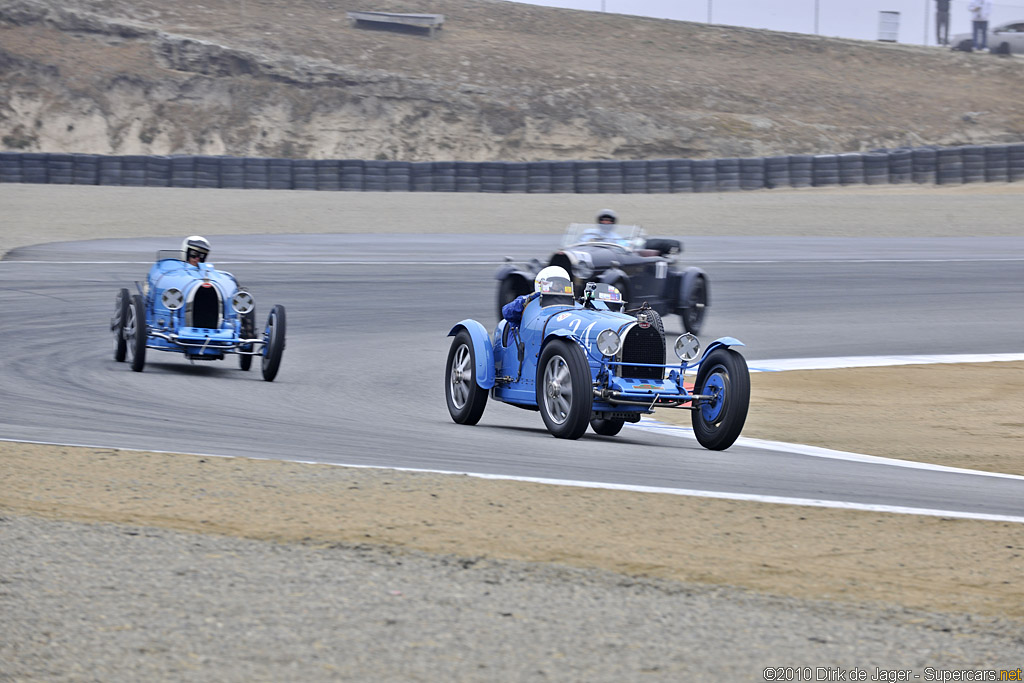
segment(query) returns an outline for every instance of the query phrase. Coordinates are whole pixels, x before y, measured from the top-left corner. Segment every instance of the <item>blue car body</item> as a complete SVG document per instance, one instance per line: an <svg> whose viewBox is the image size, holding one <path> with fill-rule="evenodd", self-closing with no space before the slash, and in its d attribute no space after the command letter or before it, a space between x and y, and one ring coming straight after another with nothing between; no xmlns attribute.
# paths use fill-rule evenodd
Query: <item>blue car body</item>
<svg viewBox="0 0 1024 683"><path fill-rule="evenodd" d="M137 283L139 294L131 297L124 288L118 296L111 327L115 335L115 359L122 362L130 353L133 370L142 371L146 349L180 353L191 361L221 360L228 354L238 355L241 369L248 370L254 356L262 357L264 379L271 381L276 375L284 345L284 307L273 306L264 329L256 330L254 298L230 272L218 270L210 263L191 264L181 259L181 252L174 250L161 250L142 284Z"/></svg>
<svg viewBox="0 0 1024 683"><path fill-rule="evenodd" d="M663 327L657 313L649 308L632 315L612 310L602 301L581 302L572 300L562 305L544 305L538 297L525 306L519 326L501 319L491 337L479 321L470 319L459 321L449 332L450 338L467 332L472 343L473 381L493 399L531 410L541 409L545 387L537 387L546 371L541 366L545 348L557 340L577 346L581 350L589 371L589 386L582 390L591 391L590 412L586 417L600 434L599 421L635 422L656 408L685 408L700 412L705 420L716 421L725 403L723 379L712 376L701 380L705 395L689 390L684 382L684 373L699 368L709 357L720 358L723 350L744 344L733 337L721 337L712 342L700 356L674 365L664 363L666 348ZM622 344L613 356L602 353L597 344L598 336L605 330L613 330ZM749 376L736 379L748 382L740 391L743 405L739 428L746 415L746 402L749 397ZM740 359L741 367L733 366L732 375L746 375L746 366L738 353L727 352ZM736 427L735 434L724 447L730 446L740 431ZM449 377L450 394L458 388ZM696 342L696 338L689 334L680 336ZM724 382L730 382L727 371Z"/></svg>

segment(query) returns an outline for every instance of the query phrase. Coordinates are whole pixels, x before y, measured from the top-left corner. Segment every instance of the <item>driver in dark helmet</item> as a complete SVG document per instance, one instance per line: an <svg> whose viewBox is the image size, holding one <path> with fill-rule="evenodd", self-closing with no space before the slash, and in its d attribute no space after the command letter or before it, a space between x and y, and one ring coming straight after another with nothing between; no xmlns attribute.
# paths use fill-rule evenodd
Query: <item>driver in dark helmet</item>
<svg viewBox="0 0 1024 683"><path fill-rule="evenodd" d="M201 262L205 262L211 250L210 243L206 238L196 235L187 237L183 240L181 248L182 254L182 259L191 265L196 266Z"/></svg>
<svg viewBox="0 0 1024 683"><path fill-rule="evenodd" d="M616 213L609 209L603 209L596 215L596 224L585 231L582 236L583 241L589 241L606 242L620 244L623 240L622 236L617 232L616 227L618 221Z"/></svg>

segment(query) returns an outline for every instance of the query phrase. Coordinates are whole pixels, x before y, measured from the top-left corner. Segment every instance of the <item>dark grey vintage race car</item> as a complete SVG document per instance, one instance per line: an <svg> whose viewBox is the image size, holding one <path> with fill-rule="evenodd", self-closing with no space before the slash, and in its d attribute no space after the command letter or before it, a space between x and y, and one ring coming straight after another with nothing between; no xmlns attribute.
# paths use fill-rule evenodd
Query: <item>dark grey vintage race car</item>
<svg viewBox="0 0 1024 683"><path fill-rule="evenodd" d="M662 315L676 313L681 316L685 330L695 335L700 333L709 299L708 276L702 269L695 267L679 267L678 258L683 248L679 239L647 238L639 226L615 225L613 233L605 226L594 224L571 224L564 235L561 248L545 262L535 259L524 266L506 263L497 272L497 313L500 320L502 306L520 295L532 293L534 276L546 265L561 266L571 275L577 296L581 296L586 282L598 282L612 285L621 292L628 311L645 303Z"/></svg>

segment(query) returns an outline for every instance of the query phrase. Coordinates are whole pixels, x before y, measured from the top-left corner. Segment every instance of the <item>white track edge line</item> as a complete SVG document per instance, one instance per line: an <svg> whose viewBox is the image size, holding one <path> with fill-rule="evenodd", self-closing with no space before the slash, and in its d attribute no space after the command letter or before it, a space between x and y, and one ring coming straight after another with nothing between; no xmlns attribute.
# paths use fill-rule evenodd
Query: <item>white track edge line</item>
<svg viewBox="0 0 1024 683"><path fill-rule="evenodd" d="M235 456L218 454L181 452L37 441L0 438L0 442L7 442L120 451L133 451L199 457L212 457L230 459L244 459L331 466L353 469L365 469L430 474L465 476L487 480L520 482L569 487L685 496L729 500L901 514L1024 524L1024 516L999 515L993 514L836 501L696 490L606 483L443 470L335 463L287 458L272 458L256 456Z"/></svg>

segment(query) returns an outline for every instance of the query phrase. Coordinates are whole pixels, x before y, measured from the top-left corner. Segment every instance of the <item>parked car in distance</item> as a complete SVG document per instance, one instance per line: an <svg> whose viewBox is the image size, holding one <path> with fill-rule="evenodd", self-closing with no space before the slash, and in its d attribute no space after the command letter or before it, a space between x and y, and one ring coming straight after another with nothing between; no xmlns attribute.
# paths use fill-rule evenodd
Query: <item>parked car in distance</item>
<svg viewBox="0 0 1024 683"><path fill-rule="evenodd" d="M994 27L990 27L987 33L987 47L993 54L1024 54L1024 21L1016 21L998 25ZM973 33L961 33L953 36L950 41L953 50L973 52Z"/></svg>

